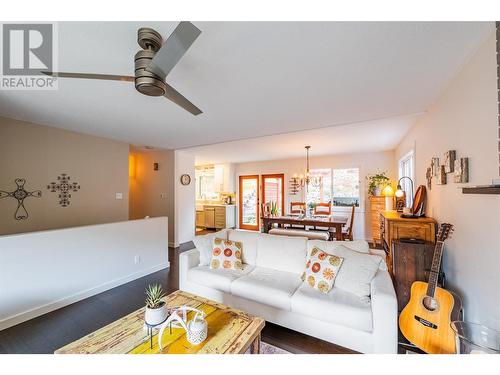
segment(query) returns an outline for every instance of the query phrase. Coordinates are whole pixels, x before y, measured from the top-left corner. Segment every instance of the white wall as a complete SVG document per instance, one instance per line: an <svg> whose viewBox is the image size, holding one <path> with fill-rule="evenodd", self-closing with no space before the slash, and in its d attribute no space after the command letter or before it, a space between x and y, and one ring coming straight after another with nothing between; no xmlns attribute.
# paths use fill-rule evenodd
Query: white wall
<svg viewBox="0 0 500 375"><path fill-rule="evenodd" d="M195 186L195 156L186 152L177 150L175 153L175 179L174 183L175 191L175 222L174 226L175 236L175 246L191 241L195 235L195 216L196 208L195 197L196 193ZM187 174L191 177L191 181L189 185L182 185L180 179L182 174Z"/></svg>
<svg viewBox="0 0 500 375"><path fill-rule="evenodd" d="M498 176L498 115L495 38L493 34L477 52L427 113L401 142L396 151L396 161L410 149L415 148L416 162L415 172L417 183L424 184L426 171L432 157L438 157L443 161L443 153L448 150L456 150L459 157L469 157L470 185L490 184L492 179ZM462 295L465 308L465 320L482 323L500 331L500 195L464 195L461 191L462 184L454 184L452 174L448 174L448 183L444 185L436 185L433 179L432 190L428 191L427 214L437 219L439 223L448 222L455 225L455 235L445 244L444 269L450 287Z"/></svg>
<svg viewBox="0 0 500 375"><path fill-rule="evenodd" d="M333 168L339 168L360 167L360 184L361 200L359 209L356 209L354 225L354 237L357 239L366 239L371 240L372 236L371 231L370 215L365 212L369 207L365 175L372 174L383 171L387 171L388 177L392 179L396 178L394 155L393 151L319 156L310 158L310 169ZM305 155L304 158L297 158L291 159L244 163L236 164L235 168L237 181L241 175L255 175L280 173L284 173L285 183L285 207L289 208L289 202L304 200L303 193L293 196L289 194L289 180L295 174L303 174L305 169ZM343 212L342 214L348 215L350 208L334 208L334 212ZM236 189L240 187L236 182Z"/></svg>
<svg viewBox="0 0 500 375"><path fill-rule="evenodd" d="M168 219L163 217L153 219L104 224L5 236L0 236L0 330L48 312L169 266L168 259Z"/></svg>

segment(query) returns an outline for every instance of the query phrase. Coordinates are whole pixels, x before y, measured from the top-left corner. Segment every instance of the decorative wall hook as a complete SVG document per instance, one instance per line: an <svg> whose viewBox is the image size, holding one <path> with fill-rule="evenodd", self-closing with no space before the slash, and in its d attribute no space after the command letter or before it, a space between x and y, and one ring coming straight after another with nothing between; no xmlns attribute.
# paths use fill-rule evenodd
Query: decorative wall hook
<svg viewBox="0 0 500 375"><path fill-rule="evenodd" d="M24 220L28 219L29 215L24 205L24 200L29 197L40 198L42 194L40 190L36 190L31 192L25 190L24 186L27 180L23 178L18 178L14 180L18 188L14 191L10 192L0 190L0 199L10 197L16 199L18 203L14 216L16 220Z"/></svg>

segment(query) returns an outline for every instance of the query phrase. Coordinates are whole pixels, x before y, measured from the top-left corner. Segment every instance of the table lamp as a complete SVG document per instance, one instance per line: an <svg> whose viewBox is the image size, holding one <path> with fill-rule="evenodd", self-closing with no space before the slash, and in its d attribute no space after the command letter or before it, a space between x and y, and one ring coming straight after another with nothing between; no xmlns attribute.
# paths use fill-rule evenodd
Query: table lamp
<svg viewBox="0 0 500 375"><path fill-rule="evenodd" d="M383 190L382 193L385 197L385 209L388 210L393 210L394 208L394 199L393 201L394 192L392 187L389 183Z"/></svg>
<svg viewBox="0 0 500 375"><path fill-rule="evenodd" d="M400 183L403 179L407 179L410 181L411 185L411 193L410 200L411 198L410 206L412 205L413 201L413 193L414 195L413 186L413 181L410 177L404 176L398 180L397 187L397 189L395 193L395 196L399 198L403 197L405 195L405 191L402 188Z"/></svg>

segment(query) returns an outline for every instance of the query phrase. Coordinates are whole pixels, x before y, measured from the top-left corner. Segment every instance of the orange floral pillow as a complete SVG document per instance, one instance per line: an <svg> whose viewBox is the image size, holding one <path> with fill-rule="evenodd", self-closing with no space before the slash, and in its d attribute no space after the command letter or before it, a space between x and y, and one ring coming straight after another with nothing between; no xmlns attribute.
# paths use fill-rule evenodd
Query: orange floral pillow
<svg viewBox="0 0 500 375"><path fill-rule="evenodd" d="M242 243L240 242L232 241L219 238L215 238L213 241L213 247L211 260L210 265L211 269L229 269L242 270Z"/></svg>
<svg viewBox="0 0 500 375"><path fill-rule="evenodd" d="M310 252L305 271L302 276L302 280L306 282L311 287L318 290L323 293L328 293L332 288L343 261L343 258L333 255L328 254L317 247L313 247Z"/></svg>

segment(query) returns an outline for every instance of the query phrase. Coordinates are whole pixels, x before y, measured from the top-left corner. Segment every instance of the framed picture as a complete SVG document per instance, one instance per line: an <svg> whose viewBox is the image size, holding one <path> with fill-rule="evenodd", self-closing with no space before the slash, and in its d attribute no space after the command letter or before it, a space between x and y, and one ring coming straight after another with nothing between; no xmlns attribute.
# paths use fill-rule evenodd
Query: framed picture
<svg viewBox="0 0 500 375"><path fill-rule="evenodd" d="M440 172L439 162L439 158L432 158L431 161L431 165L432 175L433 177L437 177Z"/></svg>
<svg viewBox="0 0 500 375"><path fill-rule="evenodd" d="M454 168L456 156L456 151L454 150L450 150L446 152L445 151L444 157L445 161L444 162L445 169L445 173L449 173L454 172Z"/></svg>
<svg viewBox="0 0 500 375"><path fill-rule="evenodd" d="M457 183L465 183L469 182L468 162L468 158L466 157L464 158L460 158L455 160L454 167L454 182Z"/></svg>

